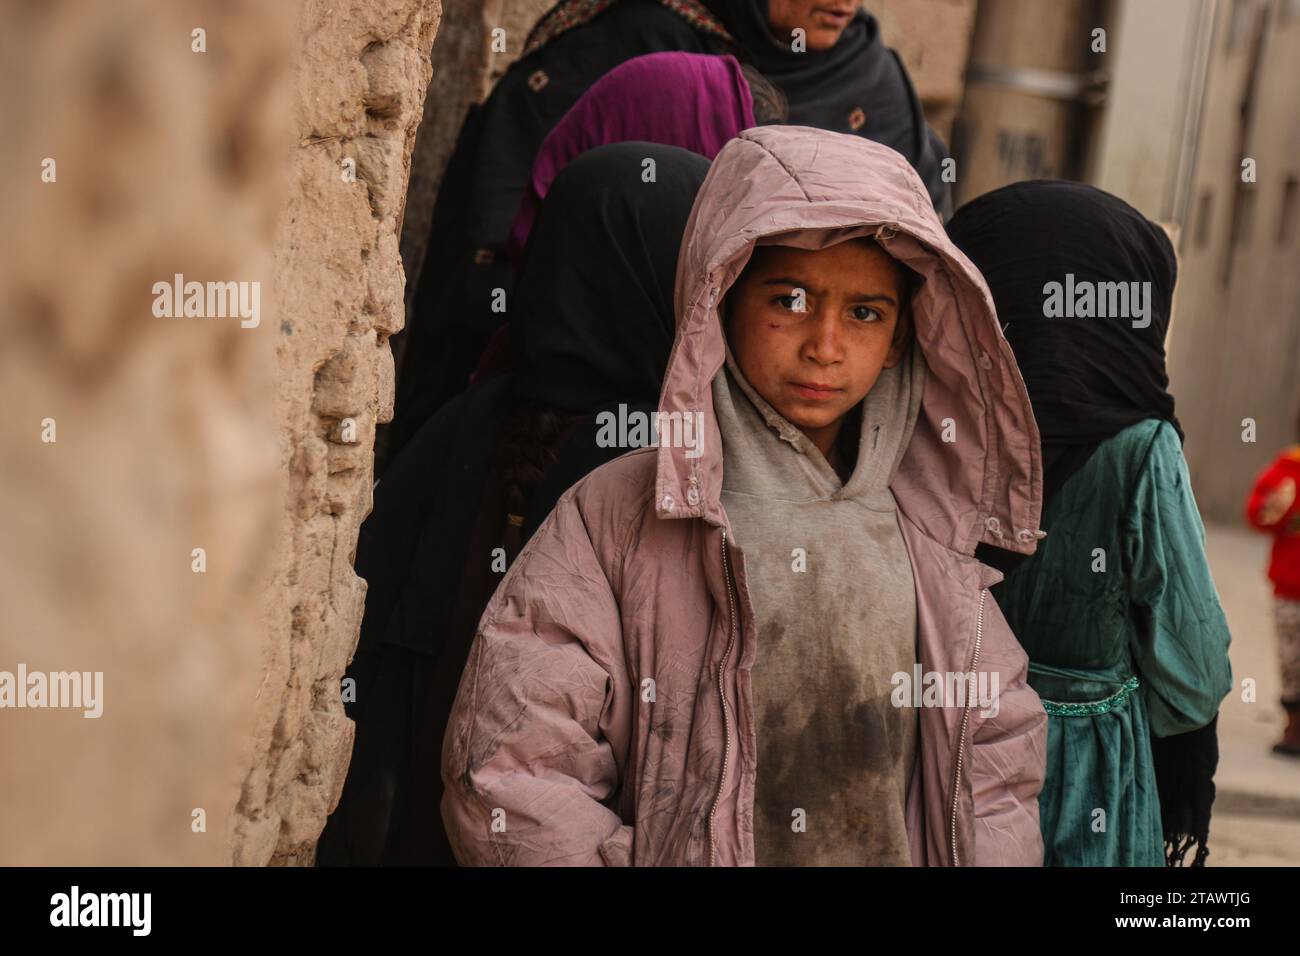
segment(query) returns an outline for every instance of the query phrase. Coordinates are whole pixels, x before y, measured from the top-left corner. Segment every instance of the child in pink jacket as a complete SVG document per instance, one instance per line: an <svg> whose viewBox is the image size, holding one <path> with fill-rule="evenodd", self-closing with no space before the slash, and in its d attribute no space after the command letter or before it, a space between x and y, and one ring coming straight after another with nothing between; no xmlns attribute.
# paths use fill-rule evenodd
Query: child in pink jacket
<svg viewBox="0 0 1300 956"><path fill-rule="evenodd" d="M980 542L1028 555L1036 548L1042 479L1038 436L1024 387L979 273L949 242L920 181L900 154L860 138L794 126L747 130L718 154L686 227L677 273L678 330L652 434L655 442L596 470L567 492L501 582L479 625L444 741L442 814L459 863L506 865L1042 865L1037 799L1044 773L1046 714L1025 679L1027 659L986 590L1002 576L972 556ZM611 409L611 434L631 446L637 423L617 420Z"/></svg>

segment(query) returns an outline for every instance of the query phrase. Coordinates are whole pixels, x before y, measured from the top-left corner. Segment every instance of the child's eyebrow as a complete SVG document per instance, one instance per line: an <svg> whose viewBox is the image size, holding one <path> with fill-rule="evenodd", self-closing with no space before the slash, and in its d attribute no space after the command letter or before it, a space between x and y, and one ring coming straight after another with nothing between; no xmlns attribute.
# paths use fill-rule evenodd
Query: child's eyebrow
<svg viewBox="0 0 1300 956"><path fill-rule="evenodd" d="M788 277L774 277L764 280L761 284L767 286L774 286L800 288L815 296L823 295L824 290L811 287L799 279ZM858 292L850 296L852 301L861 302L878 302L887 304L897 308L897 301L893 296L883 293Z"/></svg>
<svg viewBox="0 0 1300 956"><path fill-rule="evenodd" d="M887 294L879 293L859 293L851 297L853 301L868 302L881 302L897 307L897 302L895 298Z"/></svg>
<svg viewBox="0 0 1300 956"><path fill-rule="evenodd" d="M763 281L762 285L789 286L804 289L805 291L814 295L821 295L824 290L810 286L801 280L789 277L773 277Z"/></svg>

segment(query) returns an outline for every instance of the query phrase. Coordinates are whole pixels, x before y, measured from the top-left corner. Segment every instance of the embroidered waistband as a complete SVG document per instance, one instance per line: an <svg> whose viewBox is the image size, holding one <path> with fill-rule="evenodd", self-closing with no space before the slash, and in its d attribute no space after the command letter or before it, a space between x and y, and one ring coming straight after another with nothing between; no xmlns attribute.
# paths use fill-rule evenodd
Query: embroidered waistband
<svg viewBox="0 0 1300 956"><path fill-rule="evenodd" d="M1044 708L1048 715L1065 717L1098 715L1110 711L1125 701L1138 686L1139 682L1137 676L1131 676L1117 692L1101 700L1086 702L1062 702L1041 700Z"/></svg>

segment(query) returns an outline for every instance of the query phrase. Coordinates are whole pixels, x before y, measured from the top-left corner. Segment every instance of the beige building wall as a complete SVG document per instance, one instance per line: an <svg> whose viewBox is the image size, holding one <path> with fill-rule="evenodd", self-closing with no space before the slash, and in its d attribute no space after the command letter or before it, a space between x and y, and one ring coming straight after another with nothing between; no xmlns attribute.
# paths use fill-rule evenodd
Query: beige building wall
<svg viewBox="0 0 1300 956"><path fill-rule="evenodd" d="M1082 141L1091 125L1096 93L1094 81L1105 62L1105 55L1092 52L1092 30L1108 29L1110 4L1101 0L979 0L963 97L953 136L954 157L958 160L955 202L959 206L984 193L1013 182L1038 178L1079 178L1083 165Z"/></svg>
<svg viewBox="0 0 1300 956"><path fill-rule="evenodd" d="M1085 178L1089 182L1125 200L1153 220L1165 223L1183 223L1214 24L1216 0L1117 0L1111 20L1108 52L1104 58L1107 77L1106 101L1091 143L1091 155L1085 158Z"/></svg>
<svg viewBox="0 0 1300 956"><path fill-rule="evenodd" d="M1118 195L1170 229L1179 250L1180 273L1168 346L1171 387L1187 437L1185 449L1203 514L1237 521L1253 476L1283 445L1296 441L1300 402L1300 248L1297 240L1300 164L1300 0L1075 0L1047 5L1037 0L983 0L979 7L957 143L960 201L1007 183L1030 178L1081 178ZM1092 81L1093 106L1067 97L1070 74ZM1095 21L1107 30L1107 53L1085 56L1090 25ZM1242 182L1244 159L1255 160L1256 182ZM1253 425L1255 442L1241 438Z"/></svg>
<svg viewBox="0 0 1300 956"><path fill-rule="evenodd" d="M1205 516L1238 521L1253 477L1285 445L1296 442L1300 402L1300 136L1300 2L1235 0L1219 4L1187 223L1180 247L1180 277L1169 347L1171 384L1188 437L1185 447L1198 500ZM1242 160L1255 160L1257 181L1242 183ZM1243 441L1244 419L1255 422L1255 442Z"/></svg>

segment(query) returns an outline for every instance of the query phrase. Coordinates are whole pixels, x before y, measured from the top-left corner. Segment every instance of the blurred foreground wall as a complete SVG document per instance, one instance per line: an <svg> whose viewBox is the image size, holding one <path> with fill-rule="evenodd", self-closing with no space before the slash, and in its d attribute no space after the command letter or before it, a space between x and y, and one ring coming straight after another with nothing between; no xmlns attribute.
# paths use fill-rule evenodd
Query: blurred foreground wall
<svg viewBox="0 0 1300 956"><path fill-rule="evenodd" d="M352 739L340 698L340 679L356 641L365 586L351 570L358 528L371 505L373 427L392 413L392 363L386 339L402 325L403 273L397 247L411 153L430 75L429 52L441 10L437 0L113 0L2 0L0 97L6 134L0 203L15 226L0 262L0 386L3 390L0 544L0 863L79 864L306 863L344 777ZM64 676L57 701L27 674L76 673L77 708L41 706L73 699L73 676ZM160 297L176 285L175 309ZM24 704L13 706L17 676Z"/></svg>
<svg viewBox="0 0 1300 956"><path fill-rule="evenodd" d="M274 413L274 340L280 317L272 298L272 243L288 129L287 31L275 5L249 0L213 3L118 0L111 2L0 2L0 114L5 132L0 190L8 240L0 260L0 530L0 683L26 672L75 672L103 693L93 706L0 708L0 864L184 864L226 862L257 686L262 641L254 600L269 564L280 503ZM260 283L258 319L155 316L154 282L171 283L178 272L187 280ZM57 702L24 680L24 702ZM206 52L194 52L194 29L203 30Z"/></svg>

